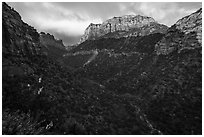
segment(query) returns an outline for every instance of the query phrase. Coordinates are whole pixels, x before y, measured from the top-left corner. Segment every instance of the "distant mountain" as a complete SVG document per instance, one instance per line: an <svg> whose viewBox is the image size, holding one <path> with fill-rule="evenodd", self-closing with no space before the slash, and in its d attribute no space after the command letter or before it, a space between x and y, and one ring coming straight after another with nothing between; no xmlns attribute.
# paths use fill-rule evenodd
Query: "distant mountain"
<svg viewBox="0 0 204 137"><path fill-rule="evenodd" d="M142 36L154 33L159 33L157 32L164 33L167 29L168 27L164 25L157 23L153 18L144 16L136 15L127 15L120 17L116 17L109 19L105 21L101 24L95 24L91 23L86 29L84 33L84 34L80 40L79 44L87 40L94 40L103 37L111 37L109 36L116 38L132 36Z"/></svg>
<svg viewBox="0 0 204 137"><path fill-rule="evenodd" d="M60 60L62 60L63 55L67 53L67 50L62 41L63 40L58 40L52 35L48 33L47 34L43 32L42 32L38 35L40 35L39 38L42 51L42 53L62 63L64 63Z"/></svg>
<svg viewBox="0 0 204 137"><path fill-rule="evenodd" d="M47 34L43 32L41 32L40 35L40 40L41 44L47 47L48 49L50 45L51 46L54 46L61 49L65 49L65 47L62 41L63 40L59 40L55 39L56 38L52 35L48 33Z"/></svg>

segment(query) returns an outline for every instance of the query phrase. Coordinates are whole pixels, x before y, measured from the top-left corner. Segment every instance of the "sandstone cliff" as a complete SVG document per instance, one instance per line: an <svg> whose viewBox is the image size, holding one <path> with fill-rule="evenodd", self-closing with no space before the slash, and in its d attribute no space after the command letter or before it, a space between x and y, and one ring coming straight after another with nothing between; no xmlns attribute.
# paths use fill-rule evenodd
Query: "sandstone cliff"
<svg viewBox="0 0 204 137"><path fill-rule="evenodd" d="M80 40L79 44L89 39L92 40L96 39L107 34L111 34L111 37L115 37L117 38L121 37L136 36L142 36L147 35L153 33L159 32L164 33L167 29L168 27L164 25L162 25L156 22L153 18L144 16L136 15L138 16L132 15L124 15L126 16L119 17L115 17L107 20L101 24L95 24L91 23L86 29L84 33L84 34Z"/></svg>

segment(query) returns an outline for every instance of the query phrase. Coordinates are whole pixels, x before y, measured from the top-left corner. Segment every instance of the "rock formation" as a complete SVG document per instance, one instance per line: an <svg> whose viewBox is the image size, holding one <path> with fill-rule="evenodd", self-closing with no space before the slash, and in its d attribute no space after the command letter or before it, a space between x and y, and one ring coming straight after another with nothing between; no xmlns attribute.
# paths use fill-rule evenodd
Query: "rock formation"
<svg viewBox="0 0 204 137"><path fill-rule="evenodd" d="M177 51L179 52L184 49L191 49L198 48L202 46L202 9L200 9L194 13L183 18L179 20L170 28L168 30L164 37L161 41L156 44L155 49L157 54L163 54L165 55L170 53L175 50L179 50Z"/></svg>
<svg viewBox="0 0 204 137"><path fill-rule="evenodd" d="M101 24L95 24L91 23L86 29L84 33L84 34L80 40L79 44L89 39L92 40L96 39L107 34L113 33L115 32L119 32L120 34L116 36L114 35L113 37L119 38L120 37L137 36L142 35L142 36L147 35L153 33L159 32L164 33L167 29L168 27L164 25L162 25L156 22L153 18L144 16L136 15L138 16L132 15L124 15L126 16L119 17L115 17L107 20Z"/></svg>

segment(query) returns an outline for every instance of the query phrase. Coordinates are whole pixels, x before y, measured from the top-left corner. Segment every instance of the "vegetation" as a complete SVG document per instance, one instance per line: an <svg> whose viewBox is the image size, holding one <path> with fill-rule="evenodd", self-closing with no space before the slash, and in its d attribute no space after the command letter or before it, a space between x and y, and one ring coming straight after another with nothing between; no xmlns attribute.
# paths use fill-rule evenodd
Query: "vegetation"
<svg viewBox="0 0 204 137"><path fill-rule="evenodd" d="M112 38L104 38L93 41L87 41L68 52L69 56L62 57L66 52L54 46L46 49L39 41L39 34L33 28L22 22L19 14L3 2L2 45L2 130L2 134L9 135L19 134L23 135L74 134L103 135L156 134L202 134L202 51L201 47L195 38L195 33L189 33L187 36L172 27L166 41L167 45L178 45L182 43L184 47L189 44L197 48L185 48L178 50L181 47L176 47L173 51L166 55L157 55L155 51L155 44L162 39L165 35L157 33L140 37L132 37L116 39ZM97 51L94 55L94 59L85 65L92 55L93 51Z"/></svg>
<svg viewBox="0 0 204 137"><path fill-rule="evenodd" d="M106 48L110 47L113 49L111 53L113 56L109 56L108 50L102 51L98 54L97 58L84 68L80 69L76 72L89 79L91 79L101 84L108 89L119 95L129 99L133 97L138 107L142 109L147 118L153 126L164 134L202 134L201 124L202 125L202 84L202 59L201 48L191 49L183 49L178 54L177 50L167 55L156 55L153 49L154 44L157 40L155 37L159 38L157 34L139 38L129 38L134 39L134 43L137 43L136 47L137 54L130 54L135 49L132 49L128 56L120 53L124 51L123 46L127 47L132 44L121 44L124 39L117 39L114 44L114 39L99 40L96 40L89 43L96 44L95 48ZM89 49L89 45L84 46L86 43L73 50L80 51L79 49ZM179 37L183 38L184 37L182 33L178 33L175 41L179 43ZM112 41L113 45L105 44ZM145 45L139 42L145 41ZM173 37L170 41L174 41ZM195 41L194 44L199 45ZM114 56L119 54L119 56Z"/></svg>

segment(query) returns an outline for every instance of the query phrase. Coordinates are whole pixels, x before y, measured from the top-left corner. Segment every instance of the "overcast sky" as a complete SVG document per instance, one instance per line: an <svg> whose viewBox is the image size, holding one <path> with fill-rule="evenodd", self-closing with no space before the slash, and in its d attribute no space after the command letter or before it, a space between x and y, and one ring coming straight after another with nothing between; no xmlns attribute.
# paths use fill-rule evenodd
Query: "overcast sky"
<svg viewBox="0 0 204 137"><path fill-rule="evenodd" d="M32 3L30 2L26 3L14 2L16 3L9 2L8 4L12 7L19 12L25 22L36 28L39 32L44 31L53 34L57 39L62 39L65 45L69 45L78 42L80 38L87 26L91 23L101 23L106 20L115 16L119 16L131 14L136 15L138 14L153 17L157 21L168 26L172 25L179 19L197 10L202 7L202 3L197 2L195 3L169 3L171 2L163 3L159 2L155 3L143 3L139 2L131 3L130 2L124 3L119 2L111 3L93 2L89 3L77 2L78 3L71 2L63 3L65 2L53 3Z"/></svg>

